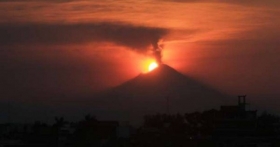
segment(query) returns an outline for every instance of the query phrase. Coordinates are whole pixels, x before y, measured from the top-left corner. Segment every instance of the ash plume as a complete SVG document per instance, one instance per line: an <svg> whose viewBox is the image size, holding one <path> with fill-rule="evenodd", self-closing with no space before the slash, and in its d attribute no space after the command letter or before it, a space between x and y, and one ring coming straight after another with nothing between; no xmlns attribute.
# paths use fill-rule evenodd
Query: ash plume
<svg viewBox="0 0 280 147"><path fill-rule="evenodd" d="M7 45L33 45L40 44L44 45L63 44L79 44L93 42L110 42L119 45L129 47L127 48L140 53L147 53L150 45L154 46L153 53L156 59L160 62L161 54L161 49L158 45L158 41L169 32L167 29L154 27L140 26L122 23L103 22L101 23L75 24L35 24L37 23L12 25L6 24L0 24L0 46Z"/></svg>

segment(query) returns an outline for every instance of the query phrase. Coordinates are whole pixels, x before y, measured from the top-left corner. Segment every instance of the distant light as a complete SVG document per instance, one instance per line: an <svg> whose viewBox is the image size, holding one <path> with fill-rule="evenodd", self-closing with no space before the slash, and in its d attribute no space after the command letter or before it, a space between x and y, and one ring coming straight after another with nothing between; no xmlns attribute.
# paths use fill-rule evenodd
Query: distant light
<svg viewBox="0 0 280 147"><path fill-rule="evenodd" d="M158 64L156 62L152 62L149 66L148 70L151 71L158 67Z"/></svg>

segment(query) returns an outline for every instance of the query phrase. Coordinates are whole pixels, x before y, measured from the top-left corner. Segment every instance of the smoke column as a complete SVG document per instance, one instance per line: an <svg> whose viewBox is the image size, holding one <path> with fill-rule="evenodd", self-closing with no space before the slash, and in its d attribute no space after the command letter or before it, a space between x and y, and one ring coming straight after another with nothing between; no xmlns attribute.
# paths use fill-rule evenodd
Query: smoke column
<svg viewBox="0 0 280 147"><path fill-rule="evenodd" d="M162 57L162 52L161 54L162 50L162 45L159 45L159 41L160 43L159 39L151 45L153 45L153 55L155 58L157 63L160 64L162 63L161 59Z"/></svg>

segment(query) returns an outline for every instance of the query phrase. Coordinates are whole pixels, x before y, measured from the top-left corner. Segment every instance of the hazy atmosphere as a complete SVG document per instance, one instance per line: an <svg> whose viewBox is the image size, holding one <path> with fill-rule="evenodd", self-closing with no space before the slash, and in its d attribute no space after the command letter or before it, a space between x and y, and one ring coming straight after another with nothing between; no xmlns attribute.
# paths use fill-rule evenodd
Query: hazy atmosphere
<svg viewBox="0 0 280 147"><path fill-rule="evenodd" d="M31 113L35 109L52 108L44 113L51 118L53 113L58 111L57 115L67 113L69 108L78 103L87 103L89 98L94 99L93 93L119 85L135 77L141 73L148 73L148 65L151 60L159 61L173 68L181 73L216 89L222 93L234 96L241 95L247 95L250 106L275 113L280 113L280 93L279 89L280 81L280 48L280 9L279 11L280 1L276 0L160 0L123 0L119 1L109 0L81 0L0 0L0 98L2 121L8 121L10 114L19 115ZM43 117L28 116L28 120L42 119ZM22 114L17 112L22 110Z"/></svg>

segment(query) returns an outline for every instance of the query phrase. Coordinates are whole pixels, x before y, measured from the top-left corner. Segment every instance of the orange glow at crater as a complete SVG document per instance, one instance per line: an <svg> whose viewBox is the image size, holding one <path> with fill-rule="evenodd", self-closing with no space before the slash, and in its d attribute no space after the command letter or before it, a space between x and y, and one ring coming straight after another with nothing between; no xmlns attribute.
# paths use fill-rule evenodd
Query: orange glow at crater
<svg viewBox="0 0 280 147"><path fill-rule="evenodd" d="M142 57L139 63L139 66L141 70L141 73L147 73L153 70L159 66L155 59L150 57L144 57L143 59Z"/></svg>
<svg viewBox="0 0 280 147"><path fill-rule="evenodd" d="M155 62L151 62L153 63L150 63L148 70L149 71L151 71L158 67L158 64Z"/></svg>

